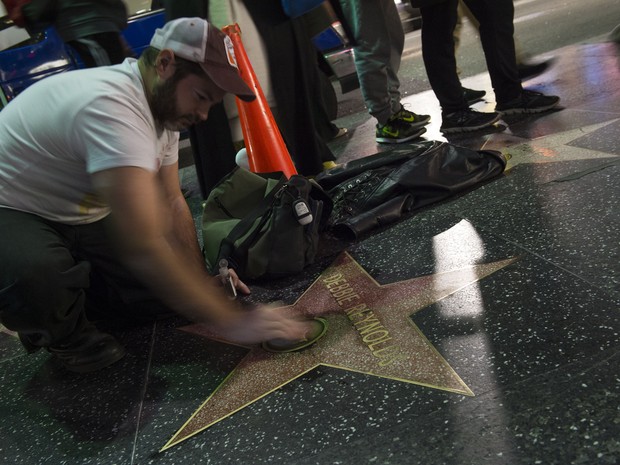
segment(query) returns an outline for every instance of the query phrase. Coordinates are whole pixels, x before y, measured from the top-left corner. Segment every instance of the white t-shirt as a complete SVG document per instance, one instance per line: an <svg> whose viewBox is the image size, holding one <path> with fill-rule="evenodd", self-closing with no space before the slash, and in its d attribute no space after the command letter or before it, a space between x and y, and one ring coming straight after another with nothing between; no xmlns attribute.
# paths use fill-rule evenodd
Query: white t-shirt
<svg viewBox="0 0 620 465"><path fill-rule="evenodd" d="M109 214L109 208L95 194L91 180L92 173L116 167L133 166L156 172L161 166L175 163L178 159L178 133L166 130L158 132L144 93L143 86L136 59L128 59L119 65L66 72L46 78L26 89L0 112L0 206L33 213L48 219L68 224L84 224L99 220Z"/></svg>

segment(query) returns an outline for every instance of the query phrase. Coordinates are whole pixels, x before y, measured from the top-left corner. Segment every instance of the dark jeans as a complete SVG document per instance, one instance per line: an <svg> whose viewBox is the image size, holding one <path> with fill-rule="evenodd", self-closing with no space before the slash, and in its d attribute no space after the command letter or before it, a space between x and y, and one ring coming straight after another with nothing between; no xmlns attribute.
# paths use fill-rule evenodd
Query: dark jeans
<svg viewBox="0 0 620 465"><path fill-rule="evenodd" d="M105 225L107 220L85 225L71 226L52 222L32 214L0 208L0 264L0 322L10 330L17 331L22 339L26 338L32 346L48 346L70 339L88 322L87 317L99 318L106 317L145 321L171 312L145 288L117 258L117 252L111 247Z"/></svg>
<svg viewBox="0 0 620 465"><path fill-rule="evenodd" d="M456 24L458 0L447 0L435 5L421 8L422 22L422 48L424 62L429 81L444 113L450 113L468 108L462 94L462 89L457 72L453 33ZM522 89L517 67L513 34L514 6L512 0L465 0L465 3L480 23L479 32L488 70L498 104L505 103L520 96Z"/></svg>

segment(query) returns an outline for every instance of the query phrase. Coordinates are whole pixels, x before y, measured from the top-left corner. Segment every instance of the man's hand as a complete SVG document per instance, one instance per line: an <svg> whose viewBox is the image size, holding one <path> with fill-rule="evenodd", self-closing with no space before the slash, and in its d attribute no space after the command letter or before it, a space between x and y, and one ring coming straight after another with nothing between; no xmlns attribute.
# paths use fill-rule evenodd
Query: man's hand
<svg viewBox="0 0 620 465"><path fill-rule="evenodd" d="M246 295L249 295L251 291L250 290L248 286L240 279L234 270L235 269L229 268L230 277L232 278L233 284L237 290Z"/></svg>
<svg viewBox="0 0 620 465"><path fill-rule="evenodd" d="M275 339L298 340L304 340L311 329L308 320L302 318L289 315L268 306L260 305L253 309L241 313L240 319L229 324L225 327L218 327L224 337L233 342L237 342L241 344L253 344Z"/></svg>

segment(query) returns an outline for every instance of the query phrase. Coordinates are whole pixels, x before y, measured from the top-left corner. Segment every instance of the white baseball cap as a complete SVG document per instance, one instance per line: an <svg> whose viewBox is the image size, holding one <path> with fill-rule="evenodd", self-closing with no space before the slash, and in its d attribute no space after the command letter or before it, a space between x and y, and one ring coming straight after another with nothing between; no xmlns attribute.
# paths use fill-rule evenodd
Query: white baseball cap
<svg viewBox="0 0 620 465"><path fill-rule="evenodd" d="M202 18L195 17L193 18L180 18L168 22L161 28L157 28L149 45L159 50L168 49L172 50L177 56L199 64L207 75L211 78L218 87L225 91L236 95L244 101L251 101L257 98L240 76L231 38Z"/></svg>

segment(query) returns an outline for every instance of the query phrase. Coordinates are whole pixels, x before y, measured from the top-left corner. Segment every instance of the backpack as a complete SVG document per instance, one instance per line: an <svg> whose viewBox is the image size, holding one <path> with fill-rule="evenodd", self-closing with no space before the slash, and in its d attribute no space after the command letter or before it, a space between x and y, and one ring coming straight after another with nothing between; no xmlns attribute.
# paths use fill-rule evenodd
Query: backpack
<svg viewBox="0 0 620 465"><path fill-rule="evenodd" d="M302 176L294 175L288 180L282 173L259 174L237 167L213 188L203 206L202 221L203 251L208 268L214 274L218 271L220 261L224 258L242 279L252 279L287 276L302 271L305 266L314 262L318 246L320 232L324 229L331 210L331 201L319 185Z"/></svg>

